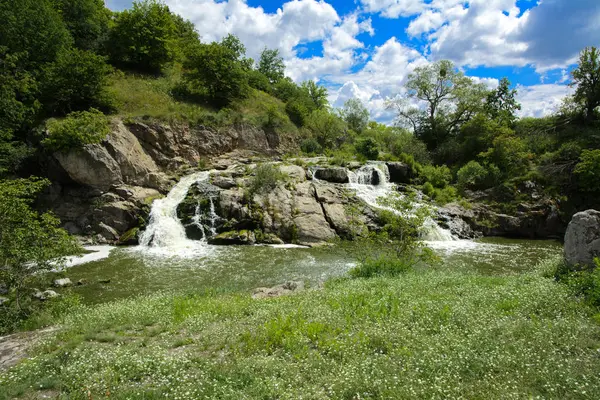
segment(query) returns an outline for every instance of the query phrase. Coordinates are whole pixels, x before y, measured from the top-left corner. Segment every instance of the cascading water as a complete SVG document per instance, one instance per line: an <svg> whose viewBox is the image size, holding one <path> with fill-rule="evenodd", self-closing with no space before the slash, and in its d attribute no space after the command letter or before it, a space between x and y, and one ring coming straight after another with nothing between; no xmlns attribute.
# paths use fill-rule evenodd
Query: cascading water
<svg viewBox="0 0 600 400"><path fill-rule="evenodd" d="M388 196L394 192L394 185L389 182L389 172L385 163L378 163L365 165L355 172L349 171L349 186L356 192L357 196L371 206L383 209L387 209L396 212L398 211L391 208L382 206L379 202L379 200ZM425 241L438 242L454 241L455 239L450 231L442 228L431 218L428 217L423 224L421 236ZM415 208L422 207L425 205L417 202Z"/></svg>
<svg viewBox="0 0 600 400"><path fill-rule="evenodd" d="M220 217L216 214L213 197L209 197L209 207L208 214L204 213L201 208L200 201L197 205L195 209L195 213L192 218L192 222L201 232L205 242L208 238L206 232L204 221L206 221L210 224L208 226L210 235L211 237L217 235L216 227L216 223Z"/></svg>
<svg viewBox="0 0 600 400"><path fill-rule="evenodd" d="M177 216L177 207L185 198L190 188L194 184L208 180L209 176L209 172L199 172L184 177L177 183L165 198L159 199L153 202L150 214L150 221L146 229L142 234L140 238L140 248L146 250L150 250L154 253L170 255L175 255L184 257L188 255L197 255L197 250L208 247L202 242L194 241L187 239L185 229L181 222Z"/></svg>

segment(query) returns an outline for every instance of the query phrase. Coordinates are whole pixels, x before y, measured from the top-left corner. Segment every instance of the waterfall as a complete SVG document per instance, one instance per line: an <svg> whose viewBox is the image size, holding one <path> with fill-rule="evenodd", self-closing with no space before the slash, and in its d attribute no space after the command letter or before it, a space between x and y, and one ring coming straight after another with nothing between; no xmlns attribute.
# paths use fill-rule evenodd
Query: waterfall
<svg viewBox="0 0 600 400"><path fill-rule="evenodd" d="M146 229L142 234L140 238L140 247L146 249L182 249L196 247L198 243L187 239L185 229L181 222L177 216L177 207L185 198L191 186L196 183L208 180L209 176L209 172L199 172L184 177L175 185L165 198L155 200L152 205L150 215L150 221Z"/></svg>
<svg viewBox="0 0 600 400"><path fill-rule="evenodd" d="M382 206L379 202L379 199L387 197L394 192L395 186L389 182L389 171L385 163L375 163L366 165L354 172L348 170L350 180L349 187L355 191L357 196L371 206L381 209L386 209L397 213L398 211L391 208ZM442 228L429 216L423 224L421 235L422 239L426 241L439 242L453 241L455 239L450 231ZM415 203L416 208L426 206L421 203Z"/></svg>
<svg viewBox="0 0 600 400"><path fill-rule="evenodd" d="M208 225L210 237L217 236L216 223L220 217L216 214L214 202L214 198L209 196L209 208L207 216L202 210L201 206L199 201L195 209L195 213L192 219L192 223L201 231L204 242L208 239L203 221L208 221L209 225Z"/></svg>

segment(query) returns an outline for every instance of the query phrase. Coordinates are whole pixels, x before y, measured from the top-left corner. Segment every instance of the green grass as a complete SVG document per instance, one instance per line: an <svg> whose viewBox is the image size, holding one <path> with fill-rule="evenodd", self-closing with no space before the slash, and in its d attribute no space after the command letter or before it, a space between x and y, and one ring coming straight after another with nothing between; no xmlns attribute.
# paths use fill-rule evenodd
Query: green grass
<svg viewBox="0 0 600 400"><path fill-rule="evenodd" d="M325 289L281 298L256 301L248 295L155 295L84 308L66 317L63 330L37 350L37 356L0 376L0 399L18 395L33 396L38 388L50 386L65 398L82 399L103 397L137 399L166 398L193 399L363 399L420 398L519 399L523 398L600 399L600 327L590 317L591 310L571 296L567 287L536 273L505 276L486 276L469 272L411 271L397 278L343 279L328 282Z"/></svg>

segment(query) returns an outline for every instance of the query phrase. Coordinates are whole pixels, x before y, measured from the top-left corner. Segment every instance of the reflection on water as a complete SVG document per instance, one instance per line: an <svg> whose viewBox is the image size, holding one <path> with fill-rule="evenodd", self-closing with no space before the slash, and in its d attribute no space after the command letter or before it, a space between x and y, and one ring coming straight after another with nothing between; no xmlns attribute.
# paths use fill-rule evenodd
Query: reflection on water
<svg viewBox="0 0 600 400"><path fill-rule="evenodd" d="M100 302L163 290L249 290L262 286L272 286L290 280L303 280L312 286L330 277L343 275L356 263L351 248L354 244L349 242L345 245L314 249L302 248L295 246L240 246L220 247L204 245L194 258L178 256L176 251L167 256L138 248L114 248L108 257L83 264L77 259L67 273L71 280L87 279L88 285L72 289L83 295L86 302ZM443 260L436 268L468 269L483 273L506 273L522 271L531 268L547 257L560 254L562 248L559 243L550 241L534 241L499 239L486 239L478 242L466 241L432 242L428 243ZM103 247L97 257L106 255L107 249ZM109 284L98 283L109 279Z"/></svg>

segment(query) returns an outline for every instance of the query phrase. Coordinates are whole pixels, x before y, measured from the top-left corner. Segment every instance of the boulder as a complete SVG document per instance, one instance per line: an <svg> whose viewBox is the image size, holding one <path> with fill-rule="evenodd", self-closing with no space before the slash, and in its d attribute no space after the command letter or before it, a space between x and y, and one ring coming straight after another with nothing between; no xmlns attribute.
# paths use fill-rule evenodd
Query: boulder
<svg viewBox="0 0 600 400"><path fill-rule="evenodd" d="M55 291L51 290L47 290L43 292L38 289L34 289L34 294L33 292L32 297L41 301L44 301L50 299L55 298L59 296Z"/></svg>
<svg viewBox="0 0 600 400"><path fill-rule="evenodd" d="M63 279L58 279L54 280L53 285L58 288L62 288L70 286L72 286L72 281L68 278L61 278Z"/></svg>
<svg viewBox="0 0 600 400"><path fill-rule="evenodd" d="M594 266L594 257L600 257L600 211L592 210L588 210L574 215L566 231L564 248L565 252L565 260L569 265L582 267L589 266Z"/></svg>
<svg viewBox="0 0 600 400"><path fill-rule="evenodd" d="M336 233L327 220L321 205L317 200L316 195L315 188L309 181L298 185L294 194L292 214L294 224L296 232L296 239L298 244L310 246L321 245L336 237Z"/></svg>
<svg viewBox="0 0 600 400"><path fill-rule="evenodd" d="M325 181L333 183L348 183L349 181L348 171L342 167L320 167L313 171L314 178Z"/></svg>
<svg viewBox="0 0 600 400"><path fill-rule="evenodd" d="M278 297L291 294L296 292L303 291L305 288L304 282L300 281L291 281L283 284L275 286L271 288L258 288L254 290L252 297L254 299L260 299Z"/></svg>
<svg viewBox="0 0 600 400"><path fill-rule="evenodd" d="M113 228L107 225L102 222L100 222L97 228L99 232L98 236L110 242L118 240L120 236L119 235L117 231ZM99 242L102 243L101 239Z"/></svg>
<svg viewBox="0 0 600 400"><path fill-rule="evenodd" d="M139 244L139 239L140 231L139 227L136 227L129 230L119 237L117 244L121 246L134 246L138 244Z"/></svg>
<svg viewBox="0 0 600 400"><path fill-rule="evenodd" d="M208 243L215 245L252 245L256 243L256 239L254 233L250 231L244 230L242 231L235 231L225 232L218 235L214 237L209 239Z"/></svg>
<svg viewBox="0 0 600 400"><path fill-rule="evenodd" d="M285 174L294 182L302 182L306 181L306 171L302 167L295 165L280 165L280 171Z"/></svg>
<svg viewBox="0 0 600 400"><path fill-rule="evenodd" d="M387 162L386 164L388 168L390 176L390 182L394 183L405 184L409 184L413 178L411 169L408 165L401 162Z"/></svg>
<svg viewBox="0 0 600 400"><path fill-rule="evenodd" d="M68 152L58 152L54 156L60 165L66 172L72 180L80 184L107 191L113 186L123 184L123 178L118 164L112 157L106 148L99 144L84 145L81 149L72 150Z"/></svg>

